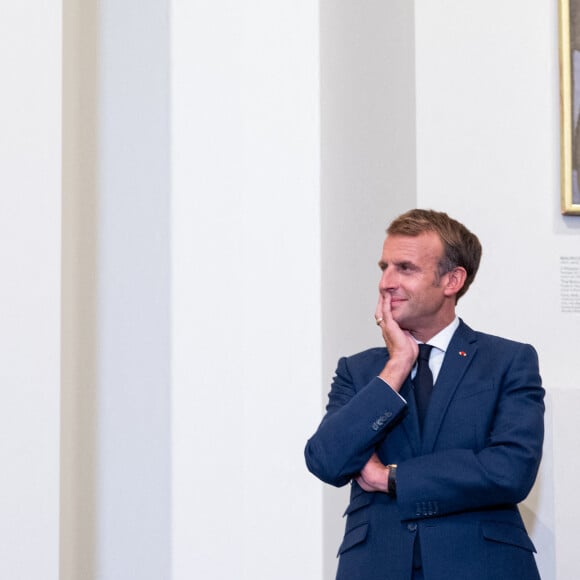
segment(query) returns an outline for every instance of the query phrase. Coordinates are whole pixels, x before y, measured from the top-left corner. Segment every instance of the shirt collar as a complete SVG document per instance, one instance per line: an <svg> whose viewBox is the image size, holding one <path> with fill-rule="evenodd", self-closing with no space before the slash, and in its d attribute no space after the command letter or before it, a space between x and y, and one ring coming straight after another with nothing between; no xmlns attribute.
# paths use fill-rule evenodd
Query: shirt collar
<svg viewBox="0 0 580 580"><path fill-rule="evenodd" d="M455 316L454 320L447 326L430 339L427 343L431 345L445 353L453 336L459 325L459 320L458 316Z"/></svg>

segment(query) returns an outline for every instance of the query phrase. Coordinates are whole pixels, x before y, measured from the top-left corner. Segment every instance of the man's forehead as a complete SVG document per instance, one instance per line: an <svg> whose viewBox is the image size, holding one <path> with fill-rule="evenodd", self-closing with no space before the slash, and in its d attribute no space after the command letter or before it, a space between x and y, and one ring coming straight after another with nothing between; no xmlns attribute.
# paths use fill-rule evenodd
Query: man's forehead
<svg viewBox="0 0 580 580"><path fill-rule="evenodd" d="M396 259L399 257L420 257L427 258L429 257L438 258L443 255L443 244L437 233L429 231L415 236L410 236L398 234L388 234L383 245L383 259L387 255L393 254L392 258Z"/></svg>

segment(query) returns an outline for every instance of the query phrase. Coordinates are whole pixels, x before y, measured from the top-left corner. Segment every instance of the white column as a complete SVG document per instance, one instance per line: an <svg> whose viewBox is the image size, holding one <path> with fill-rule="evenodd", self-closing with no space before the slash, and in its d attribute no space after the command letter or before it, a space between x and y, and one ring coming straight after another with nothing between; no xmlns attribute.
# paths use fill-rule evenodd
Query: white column
<svg viewBox="0 0 580 580"><path fill-rule="evenodd" d="M60 330L61 92L62 73L61 6L57 1L35 2L4 3L0 20L0 68L3 72L0 114L0 263L2 274L0 289L0 386L0 463L3 468L0 489L0 577L18 579L40 578L54 580L58 578L59 513Z"/></svg>
<svg viewBox="0 0 580 580"><path fill-rule="evenodd" d="M319 580L322 572L322 488L306 471L303 459L304 442L320 416L320 243L318 18L316 3L299 0L276 1L174 2L172 6L172 257L172 341L173 580L234 578L238 580Z"/></svg>

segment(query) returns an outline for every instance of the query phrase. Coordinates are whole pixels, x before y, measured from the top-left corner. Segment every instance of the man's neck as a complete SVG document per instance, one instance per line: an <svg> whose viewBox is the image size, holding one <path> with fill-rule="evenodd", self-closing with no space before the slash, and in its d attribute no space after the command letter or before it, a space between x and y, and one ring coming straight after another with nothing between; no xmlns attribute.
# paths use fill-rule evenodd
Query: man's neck
<svg viewBox="0 0 580 580"><path fill-rule="evenodd" d="M451 324L452 324L456 317L455 310L447 316L432 326L428 328L419 329L410 331L414 338L419 342L425 343L435 336Z"/></svg>

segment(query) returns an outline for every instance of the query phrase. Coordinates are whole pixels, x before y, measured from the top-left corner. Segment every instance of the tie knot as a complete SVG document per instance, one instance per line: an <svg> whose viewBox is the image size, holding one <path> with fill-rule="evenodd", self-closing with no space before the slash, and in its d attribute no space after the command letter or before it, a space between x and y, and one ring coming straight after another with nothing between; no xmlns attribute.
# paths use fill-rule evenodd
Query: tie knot
<svg viewBox="0 0 580 580"><path fill-rule="evenodd" d="M428 344L420 344L418 345L419 349L419 352L418 359L424 360L428 361L430 356L431 348L432 350L433 346Z"/></svg>

